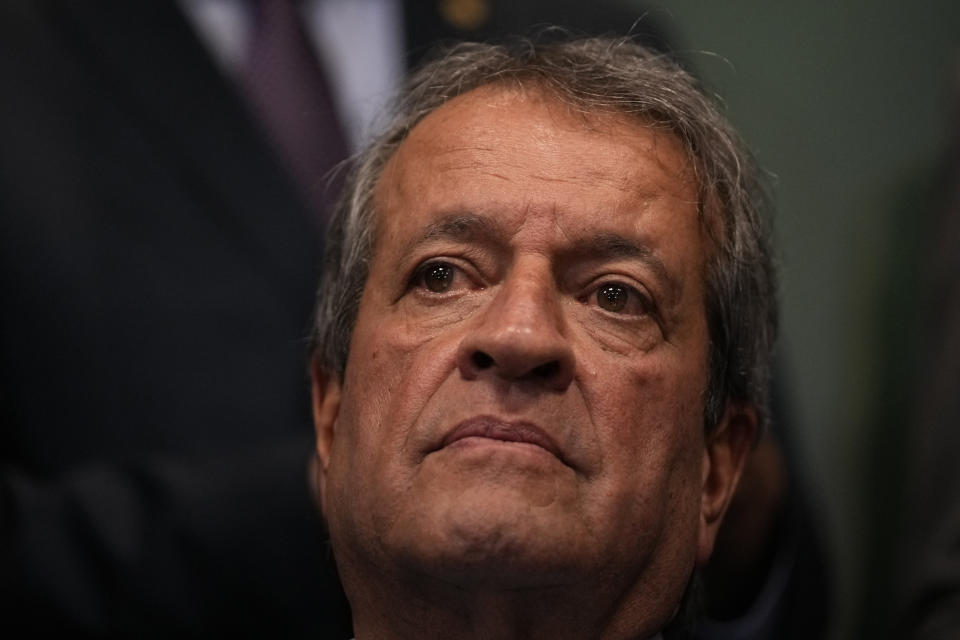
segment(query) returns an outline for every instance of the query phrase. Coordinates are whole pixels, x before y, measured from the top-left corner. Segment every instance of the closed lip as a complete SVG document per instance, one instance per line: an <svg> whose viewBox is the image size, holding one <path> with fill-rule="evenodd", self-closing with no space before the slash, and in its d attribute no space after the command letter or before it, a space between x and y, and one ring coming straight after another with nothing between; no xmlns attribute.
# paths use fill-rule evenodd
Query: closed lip
<svg viewBox="0 0 960 640"><path fill-rule="evenodd" d="M540 447L552 454L562 462L567 463L561 450L554 441L542 428L530 422L505 420L489 416L479 416L462 421L444 437L437 448L442 449L460 440L472 437L479 437L508 442L514 442L532 444Z"/></svg>

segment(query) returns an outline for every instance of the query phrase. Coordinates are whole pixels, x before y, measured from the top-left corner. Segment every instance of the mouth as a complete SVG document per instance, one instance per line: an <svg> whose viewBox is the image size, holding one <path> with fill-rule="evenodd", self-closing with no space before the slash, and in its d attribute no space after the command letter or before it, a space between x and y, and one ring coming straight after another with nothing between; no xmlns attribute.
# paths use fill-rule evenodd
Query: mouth
<svg viewBox="0 0 960 640"><path fill-rule="evenodd" d="M489 416L478 416L464 421L459 424L445 436L438 446L437 450L443 449L457 442L470 438L482 438L504 442L528 444L544 449L565 464L567 463L560 449L554 441L543 429L532 423L524 421L507 421Z"/></svg>

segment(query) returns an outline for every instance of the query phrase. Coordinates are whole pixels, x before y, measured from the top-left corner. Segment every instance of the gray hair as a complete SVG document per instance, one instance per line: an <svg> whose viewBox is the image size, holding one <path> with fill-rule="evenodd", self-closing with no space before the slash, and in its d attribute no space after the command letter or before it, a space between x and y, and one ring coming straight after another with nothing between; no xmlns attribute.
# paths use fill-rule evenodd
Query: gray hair
<svg viewBox="0 0 960 640"><path fill-rule="evenodd" d="M700 224L713 245L707 261L705 305L710 337L704 419L708 431L720 421L728 399L752 404L765 423L771 351L777 324L776 289L765 216L769 201L758 171L740 139L698 82L673 59L628 39L588 38L558 42L535 43L527 40L507 45L461 43L419 70L409 80L387 127L355 160L346 188L331 218L311 342L314 360L322 370L342 377L347 364L349 345L372 255L375 226L374 191L384 166L417 123L447 101L481 86L495 84L542 91L587 114L601 112L626 114L644 125L669 131L682 142L697 174Z"/></svg>

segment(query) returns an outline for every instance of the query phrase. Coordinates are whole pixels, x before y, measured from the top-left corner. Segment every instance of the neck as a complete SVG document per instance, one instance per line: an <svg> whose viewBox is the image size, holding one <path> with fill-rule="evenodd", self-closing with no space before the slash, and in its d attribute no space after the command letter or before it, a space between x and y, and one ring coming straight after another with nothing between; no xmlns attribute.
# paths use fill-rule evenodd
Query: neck
<svg viewBox="0 0 960 640"><path fill-rule="evenodd" d="M627 589L625 593L600 581L594 584L577 584L538 588L498 588L487 585L464 586L419 575L411 580L400 580L382 573L362 581L351 579L348 571L343 580L354 611L354 628L357 640L384 640L468 638L505 640L520 639L645 638L654 638L671 616L675 607L664 607L660 601L664 594L658 589Z"/></svg>

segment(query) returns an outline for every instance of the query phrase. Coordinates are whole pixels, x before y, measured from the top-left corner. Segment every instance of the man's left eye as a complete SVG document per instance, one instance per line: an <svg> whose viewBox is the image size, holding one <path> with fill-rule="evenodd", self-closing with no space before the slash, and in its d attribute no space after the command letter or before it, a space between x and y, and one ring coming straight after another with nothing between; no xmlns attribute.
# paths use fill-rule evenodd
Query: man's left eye
<svg viewBox="0 0 960 640"><path fill-rule="evenodd" d="M649 301L634 288L621 283L612 282L603 284L596 290L596 302L599 307L609 312L620 314L641 315L649 312Z"/></svg>

